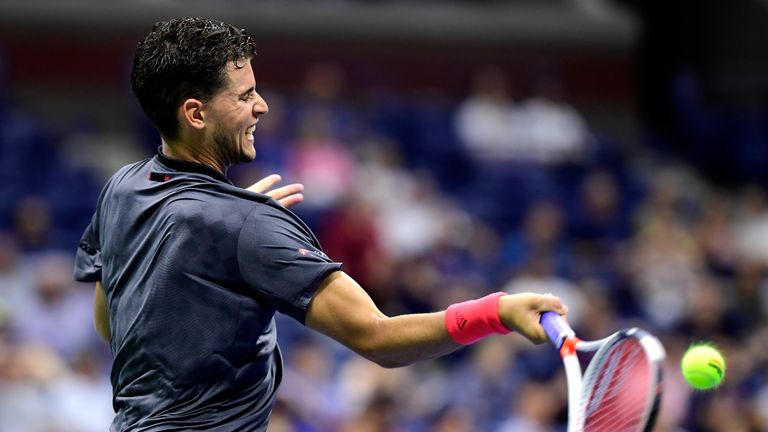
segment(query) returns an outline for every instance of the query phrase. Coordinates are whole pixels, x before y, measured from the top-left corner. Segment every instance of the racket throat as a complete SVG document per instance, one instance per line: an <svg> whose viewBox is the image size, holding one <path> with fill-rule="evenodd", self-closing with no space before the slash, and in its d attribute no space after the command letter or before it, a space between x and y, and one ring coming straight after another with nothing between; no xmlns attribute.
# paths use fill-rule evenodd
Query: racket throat
<svg viewBox="0 0 768 432"><path fill-rule="evenodd" d="M562 358L564 359L569 356L576 354L576 346L581 340L576 337L567 337L563 342L561 347L559 351Z"/></svg>

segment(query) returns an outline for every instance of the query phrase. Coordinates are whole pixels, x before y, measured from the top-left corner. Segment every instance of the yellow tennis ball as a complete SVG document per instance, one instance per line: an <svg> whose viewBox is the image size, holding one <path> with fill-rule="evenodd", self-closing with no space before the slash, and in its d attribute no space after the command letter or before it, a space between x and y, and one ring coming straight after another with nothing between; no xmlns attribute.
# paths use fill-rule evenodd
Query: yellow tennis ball
<svg viewBox="0 0 768 432"><path fill-rule="evenodd" d="M726 366L725 359L719 351L711 345L705 344L700 344L696 345L692 345L685 353L681 361L681 369L683 376L688 383L693 387L700 390L706 390L714 388L720 385L725 376Z"/></svg>

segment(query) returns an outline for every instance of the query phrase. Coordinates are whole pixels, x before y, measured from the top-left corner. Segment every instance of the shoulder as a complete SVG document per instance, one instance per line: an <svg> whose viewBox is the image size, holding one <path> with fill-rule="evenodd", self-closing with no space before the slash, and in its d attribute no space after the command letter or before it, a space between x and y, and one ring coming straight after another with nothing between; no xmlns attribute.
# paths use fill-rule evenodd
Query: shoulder
<svg viewBox="0 0 768 432"><path fill-rule="evenodd" d="M252 224L254 220L261 220L268 218L266 214L271 212L268 205L257 200L249 199L238 191L236 187L227 185L193 184L185 184L176 188L165 201L161 211L165 213L166 217L176 225L190 228L193 234L200 234L204 232L221 238L228 237L238 237L244 226Z"/></svg>
<svg viewBox="0 0 768 432"><path fill-rule="evenodd" d="M105 195L113 193L121 188L128 187L136 182L136 178L141 174L139 173L146 171L146 167L150 163L151 158L146 159L126 165L117 170L107 181L102 190L100 200L103 200Z"/></svg>
<svg viewBox="0 0 768 432"><path fill-rule="evenodd" d="M148 170L148 167L152 160L152 157L123 166L117 170L110 178L106 184L113 184L120 183L133 178L143 172Z"/></svg>
<svg viewBox="0 0 768 432"><path fill-rule="evenodd" d="M307 228L300 218L288 209L273 201L267 201L253 206L248 213L247 217L249 225L258 226L269 226L291 228L298 228L302 230Z"/></svg>
<svg viewBox="0 0 768 432"><path fill-rule="evenodd" d="M269 202L254 207L246 217L240 237L239 246L247 249L259 245L271 248L290 245L290 249L295 250L306 248L310 250L321 250L320 244L311 229L297 216L289 210L274 202Z"/></svg>
<svg viewBox="0 0 768 432"><path fill-rule="evenodd" d="M98 199L97 207L97 211L107 202L111 200L121 189L125 188L127 184L134 183L130 180L147 165L151 159L146 159L141 161L135 162L124 166L117 170L106 182L103 186Z"/></svg>

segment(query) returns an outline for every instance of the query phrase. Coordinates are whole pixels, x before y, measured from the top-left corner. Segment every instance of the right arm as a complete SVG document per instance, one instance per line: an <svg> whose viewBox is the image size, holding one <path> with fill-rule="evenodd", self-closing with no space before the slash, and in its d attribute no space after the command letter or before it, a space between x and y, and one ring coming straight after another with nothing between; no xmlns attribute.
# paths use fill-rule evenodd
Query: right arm
<svg viewBox="0 0 768 432"><path fill-rule="evenodd" d="M400 367L421 360L439 357L457 349L461 346L453 341L448 335L444 325L444 312L403 315L391 318L382 313L363 289L350 277L342 271L336 271L329 275L315 294L308 309L306 321L307 326L336 340L366 358L384 367Z"/></svg>
<svg viewBox="0 0 768 432"><path fill-rule="evenodd" d="M440 357L456 350L462 346L451 338L445 326L445 311L423 314L411 314L389 317L382 313L363 289L350 277L340 270L326 277L310 303L306 318L306 325L336 340L366 358L384 367L396 367L405 366L418 361ZM501 297L499 301L499 315L504 325L520 333L535 343L542 343L548 339L538 321L542 312L551 310L565 315L566 308L557 297L546 295L520 294Z"/></svg>

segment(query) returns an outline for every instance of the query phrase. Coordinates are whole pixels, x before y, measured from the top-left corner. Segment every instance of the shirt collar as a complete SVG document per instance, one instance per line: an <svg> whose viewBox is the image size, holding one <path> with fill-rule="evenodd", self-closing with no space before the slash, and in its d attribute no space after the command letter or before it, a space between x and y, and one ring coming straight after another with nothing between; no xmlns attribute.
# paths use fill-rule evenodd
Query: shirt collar
<svg viewBox="0 0 768 432"><path fill-rule="evenodd" d="M157 157L162 164L174 170L182 172L192 172L206 175L227 183L232 185L232 182L224 175L218 171L204 164L176 159L170 157L163 154L162 150L162 146L159 146L157 152Z"/></svg>

